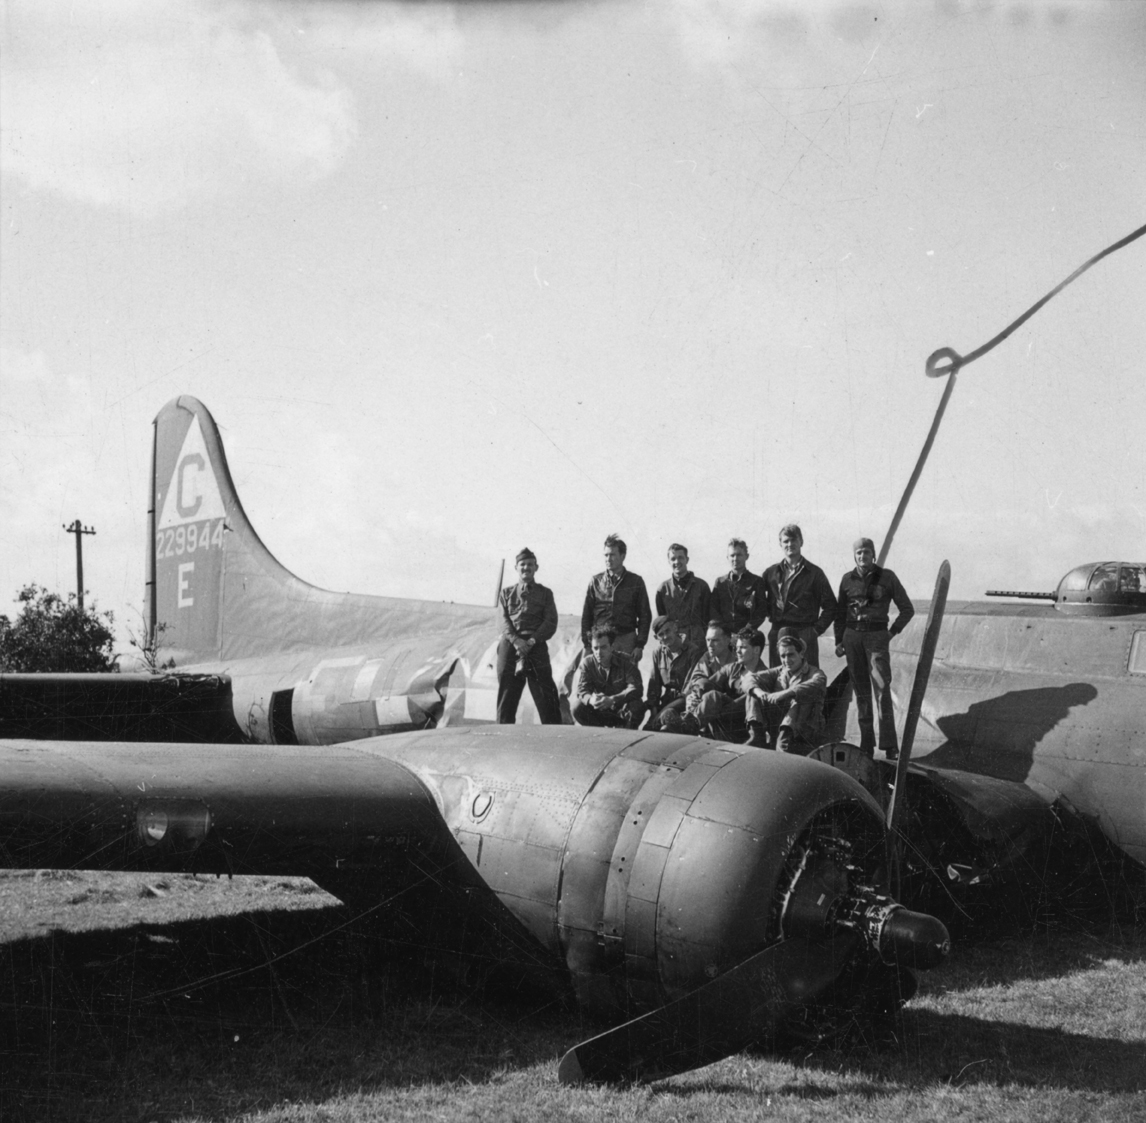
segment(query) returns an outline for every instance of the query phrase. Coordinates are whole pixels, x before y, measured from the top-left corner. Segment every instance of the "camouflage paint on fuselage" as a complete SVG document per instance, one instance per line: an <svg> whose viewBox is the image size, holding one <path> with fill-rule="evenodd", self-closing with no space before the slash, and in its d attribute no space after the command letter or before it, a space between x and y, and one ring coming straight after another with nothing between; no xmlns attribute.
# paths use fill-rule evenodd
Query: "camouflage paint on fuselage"
<svg viewBox="0 0 1146 1123"><path fill-rule="evenodd" d="M501 617L495 608L328 592L302 581L279 564L254 532L235 491L217 428L208 410L193 397L168 402L156 419L148 588L149 620L157 631L160 660L174 659L178 669L226 675L231 683L235 722L242 735L255 741L324 744L413 729L495 721L495 656ZM925 766L956 769L1024 784L1047 800L1062 799L1098 824L1108 839L1146 865L1146 614L1072 616L1052 606L951 601L947 609L913 754ZM917 603L917 617L892 646L896 694L907 699L928 605ZM579 617L563 616L549 650L558 676L580 650ZM822 640L822 664L830 679L844 666ZM524 724L538 721L527 691L518 714ZM852 712L849 735L858 741Z"/></svg>
<svg viewBox="0 0 1146 1123"><path fill-rule="evenodd" d="M1012 603L952 602L948 605L912 756L924 766L965 771L1022 783L1048 800L1061 799L1098 825L1108 838L1137 861L1146 865L1146 613L1106 616L1065 615L1055 606ZM928 605L917 603L917 616L891 647L897 700L908 697Z"/></svg>
<svg viewBox="0 0 1146 1123"><path fill-rule="evenodd" d="M259 742L327 743L435 725L495 721L496 693L495 655L501 622L496 608L331 592L306 583L284 568L265 547L245 514L231 478L218 429L208 410L193 397L181 397L167 404L156 418L148 559L147 617L157 639L159 662L174 660L177 670L227 675L231 682L235 720L241 734ZM555 670L566 666L579 648L579 619L567 615L549 646ZM520 722L539 720L527 691L519 710Z"/></svg>

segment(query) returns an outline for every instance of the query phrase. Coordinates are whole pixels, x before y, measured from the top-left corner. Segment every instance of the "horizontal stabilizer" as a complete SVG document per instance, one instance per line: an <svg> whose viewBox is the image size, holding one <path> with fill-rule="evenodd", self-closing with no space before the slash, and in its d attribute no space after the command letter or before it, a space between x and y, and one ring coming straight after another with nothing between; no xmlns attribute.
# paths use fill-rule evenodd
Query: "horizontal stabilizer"
<svg viewBox="0 0 1146 1123"><path fill-rule="evenodd" d="M93 673L89 674L62 673L54 674L0 674L0 737L63 740L90 740L232 742L240 740L240 731L234 719L231 702L231 684L227 676L183 674L178 675Z"/></svg>

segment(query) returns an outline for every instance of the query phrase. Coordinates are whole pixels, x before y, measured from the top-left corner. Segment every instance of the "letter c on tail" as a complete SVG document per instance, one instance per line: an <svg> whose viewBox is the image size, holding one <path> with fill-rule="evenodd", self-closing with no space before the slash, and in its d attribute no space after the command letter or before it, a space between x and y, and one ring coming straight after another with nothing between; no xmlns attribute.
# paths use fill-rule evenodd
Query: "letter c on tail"
<svg viewBox="0 0 1146 1123"><path fill-rule="evenodd" d="M202 506L203 498L198 483L197 475L205 469L205 459L198 453L190 453L182 458L179 462L176 495L176 506L181 517L188 518L194 517ZM193 466L195 475L192 479L187 479L186 472L189 466ZM188 492L194 493L194 502L190 502Z"/></svg>

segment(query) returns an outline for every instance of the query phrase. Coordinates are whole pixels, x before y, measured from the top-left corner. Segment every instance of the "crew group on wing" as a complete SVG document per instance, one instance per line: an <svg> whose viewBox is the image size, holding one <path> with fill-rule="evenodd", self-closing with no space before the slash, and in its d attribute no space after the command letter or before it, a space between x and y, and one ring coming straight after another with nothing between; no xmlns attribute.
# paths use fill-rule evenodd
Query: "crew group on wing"
<svg viewBox="0 0 1146 1123"><path fill-rule="evenodd" d="M892 760L898 751L891 694L890 639L905 628L915 610L895 573L876 564L874 543L866 536L853 543L854 566L843 575L836 595L823 571L803 556L803 534L793 523L779 531L782 559L757 576L747 569L748 547L739 537L728 541L729 570L711 586L690 571L688 549L675 542L667 550L671 576L656 589L654 619L643 578L625 568L626 544L614 534L604 540L605 568L588 583L581 619L582 654L575 671L568 704L573 720L581 725L639 728L706 736L780 751L806 753L820 741L827 682L819 666L819 638L833 627L836 654L846 658L855 695L862 750L872 756L877 747ZM497 720L512 724L527 683L542 723L558 724L564 719L546 645L559 623L552 591L536 581L537 557L526 547L515 557L519 580L501 592L503 631L497 654ZM638 667L651 630L656 644L647 692ZM894 621L889 621L891 604L898 610Z"/></svg>

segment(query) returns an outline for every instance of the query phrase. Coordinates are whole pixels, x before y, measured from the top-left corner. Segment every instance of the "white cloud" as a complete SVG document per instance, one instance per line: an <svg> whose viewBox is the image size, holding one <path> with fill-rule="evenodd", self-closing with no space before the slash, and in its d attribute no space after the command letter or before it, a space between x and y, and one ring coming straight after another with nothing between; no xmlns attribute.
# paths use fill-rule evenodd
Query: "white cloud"
<svg viewBox="0 0 1146 1123"><path fill-rule="evenodd" d="M355 0L317 6L305 0L301 3L282 6L276 4L274 10L281 14L301 43L330 54L365 59L376 65L396 64L405 69L439 79L455 74L461 62L463 39L453 4L360 3Z"/></svg>
<svg viewBox="0 0 1146 1123"><path fill-rule="evenodd" d="M88 381L53 369L42 352L5 347L0 354L0 525L6 529L0 536L0 613L11 614L11 599L23 585L33 581L63 594L75 589L75 543L62 527L76 518L97 529L97 537L84 540L85 584L101 607L114 609L118 626L133 622L127 606L141 603L143 586L142 545L145 522L146 479L124 479L115 456L120 420L109 413ZM116 544L126 541L140 544L134 557L125 557Z"/></svg>
<svg viewBox="0 0 1146 1123"><path fill-rule="evenodd" d="M779 47L773 62L782 69L794 65L792 53L812 45L815 58L823 62L822 52L866 44L877 49L909 23L1004 22L1019 29L1065 25L1072 28L1077 21L1107 18L1120 7L1132 10L1136 5L1096 4L1089 0L1061 0L1052 6L1019 1L1007 4L986 6L974 0L941 0L930 5L914 0L676 0L664 9L677 31L685 55L695 66L735 66L742 58L755 55L766 42ZM800 73L805 76L812 57L802 57ZM1131 11L1117 14L1131 22L1138 17Z"/></svg>
<svg viewBox="0 0 1146 1123"><path fill-rule="evenodd" d="M0 348L0 379L9 380L15 383L38 382L46 382L52 378L46 355L43 351L26 351L4 346Z"/></svg>
<svg viewBox="0 0 1146 1123"><path fill-rule="evenodd" d="M746 0L740 3L729 0L679 0L667 10L676 28L687 57L697 64L720 64L732 61L751 47L754 39L764 26L770 26L784 36L801 36L806 29L808 16L803 6L792 3L779 3L774 0Z"/></svg>
<svg viewBox="0 0 1146 1123"><path fill-rule="evenodd" d="M0 102L3 168L36 188L51 189L73 199L147 215L176 208L192 200L226 193L251 180L322 177L337 165L356 135L352 97L325 69L288 64L281 53L274 24L259 7L125 1L117 3L12 5L6 14L3 75Z"/></svg>

